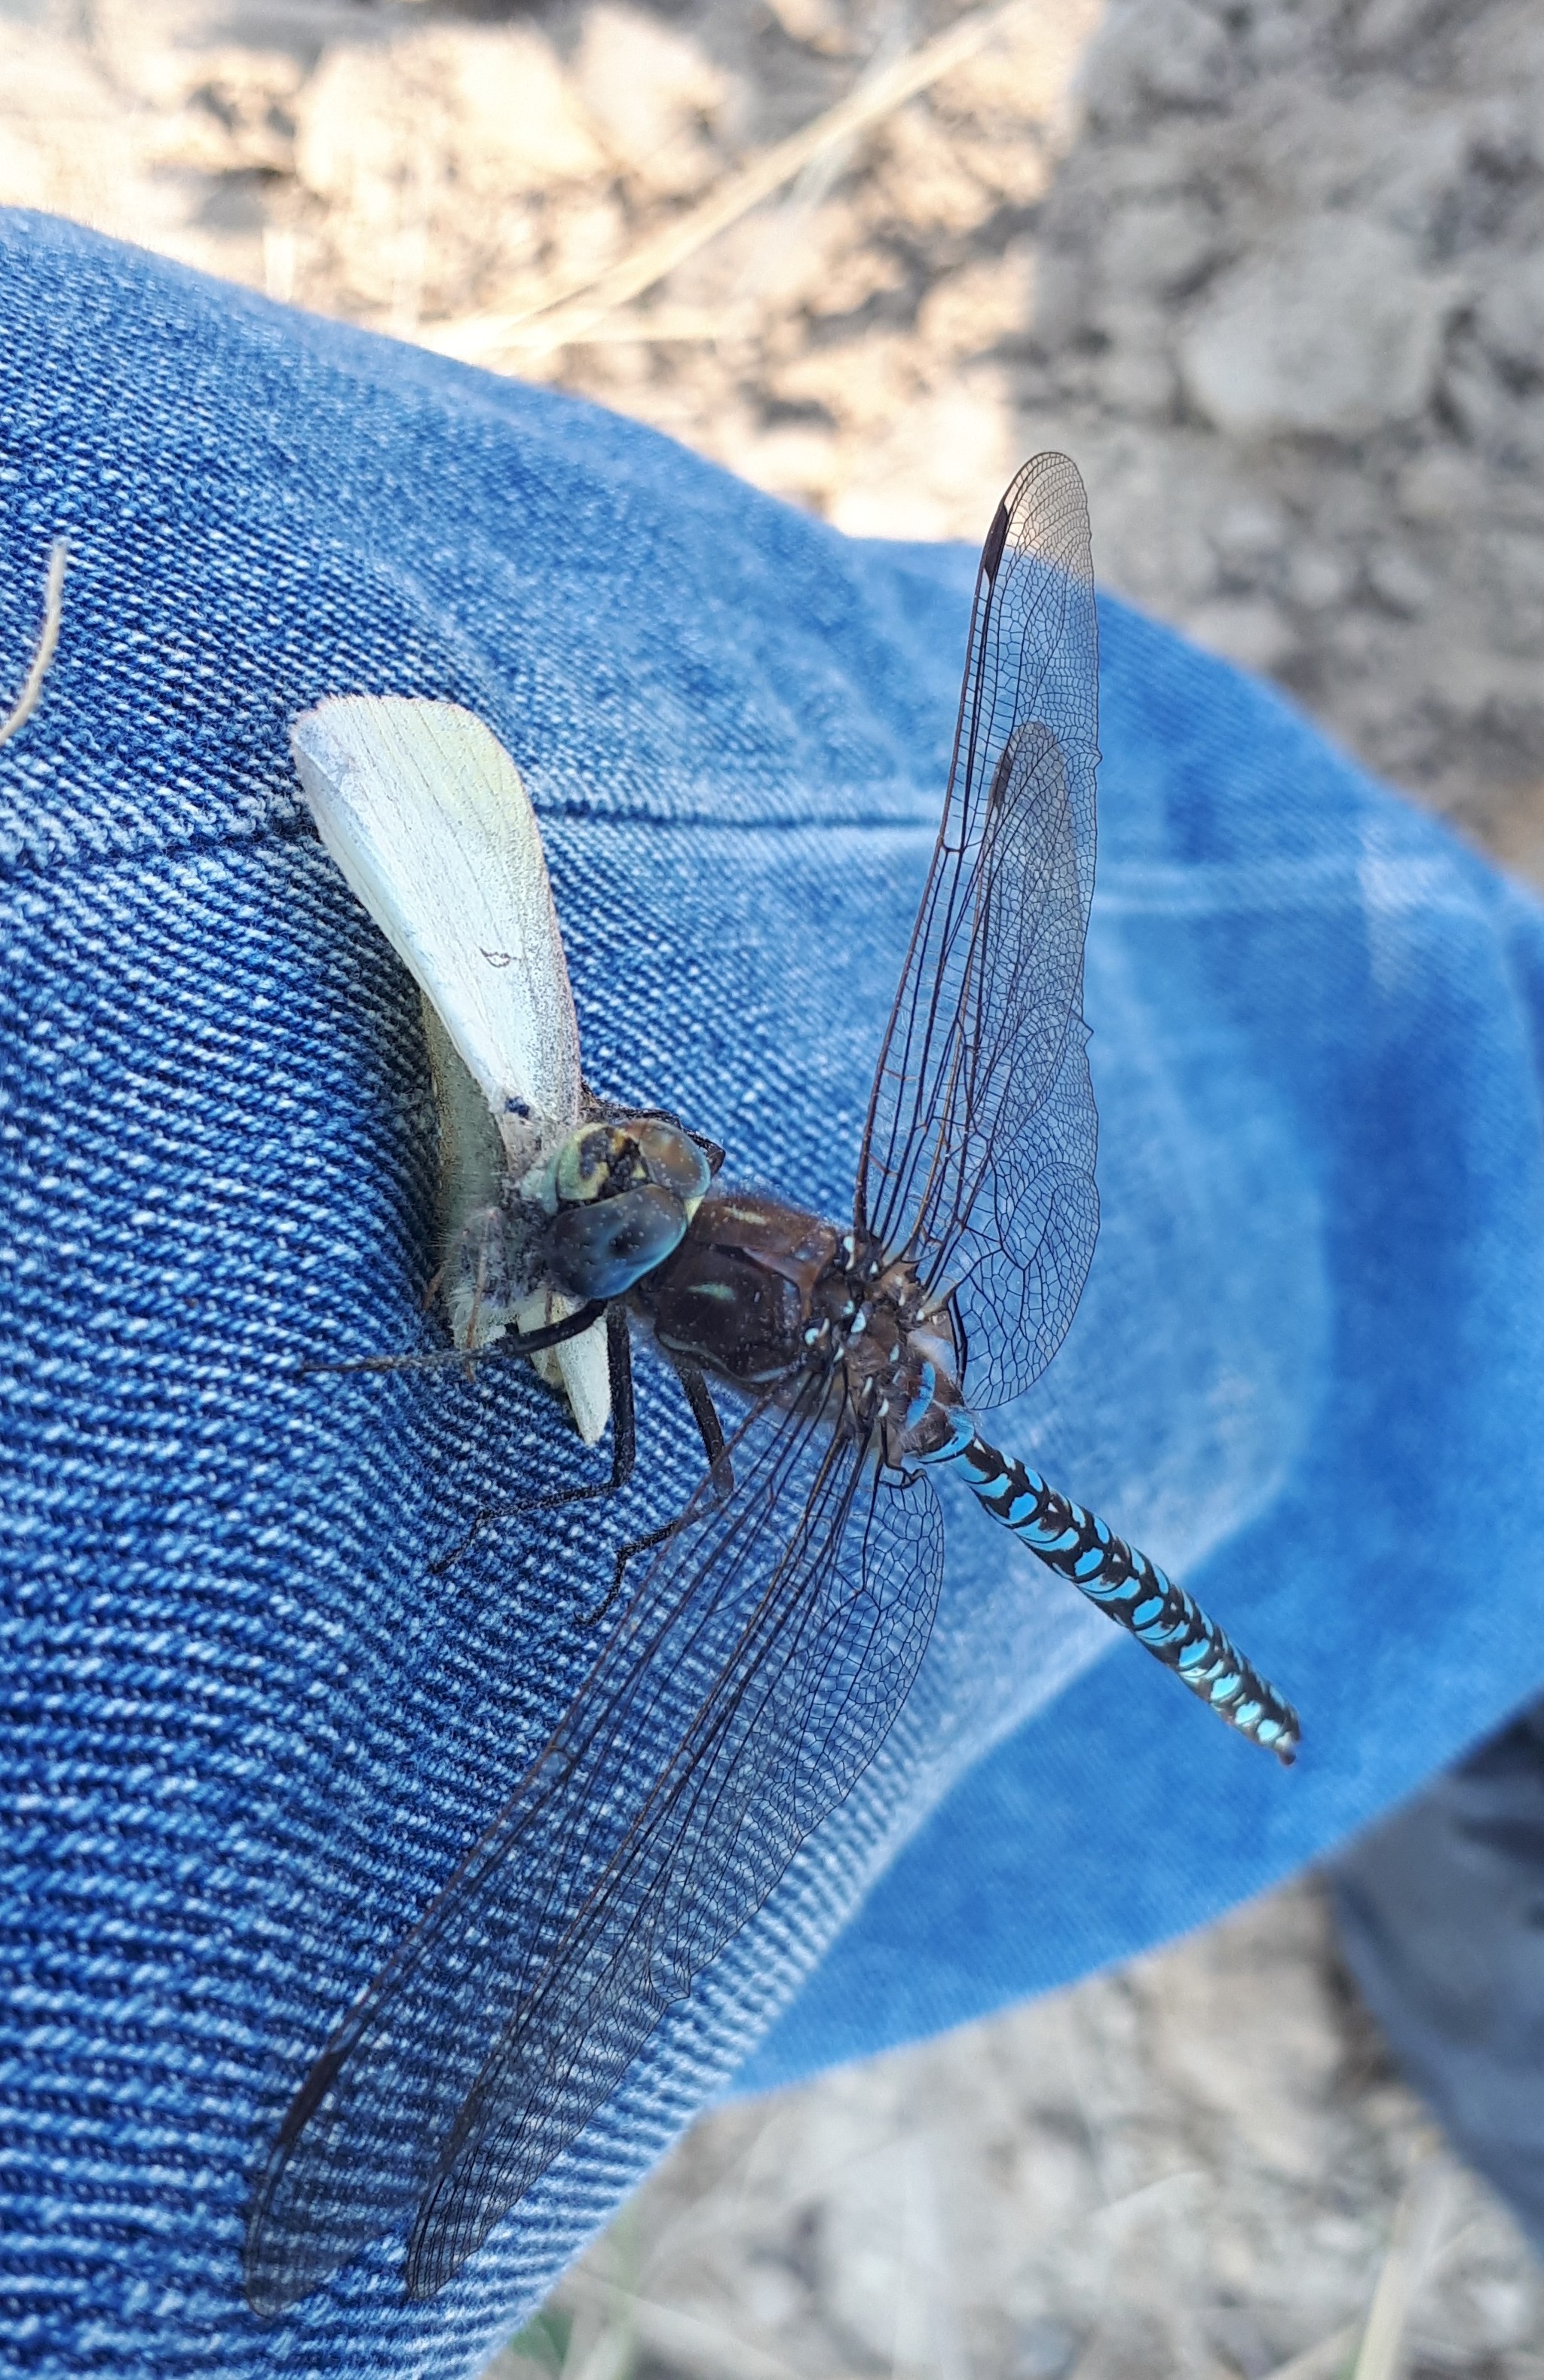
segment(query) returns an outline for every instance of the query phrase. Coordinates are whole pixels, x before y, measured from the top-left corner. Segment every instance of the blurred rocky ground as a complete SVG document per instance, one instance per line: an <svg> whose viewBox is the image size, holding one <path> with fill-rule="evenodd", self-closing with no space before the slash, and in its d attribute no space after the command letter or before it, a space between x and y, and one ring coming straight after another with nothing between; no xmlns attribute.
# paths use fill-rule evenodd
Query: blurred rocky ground
<svg viewBox="0 0 1544 2380"><path fill-rule="evenodd" d="M756 481L861 532L977 537L1015 458L1037 443L1068 444L1089 478L1104 581L1291 688L1365 759L1527 861L1544 760L1544 499L1538 467L1544 445L1544 11L1528 0L1027 0L991 42L856 139L826 147L771 200L704 244L658 285L559 346L530 310L606 271L702 200L739 164L894 67L952 20L946 0L686 0L673 6L416 0L0 0L0 194L68 212L294 301L554 381L651 420Z"/></svg>
<svg viewBox="0 0 1544 2380"><path fill-rule="evenodd" d="M1089 479L1102 580L1286 687L1361 757L1523 867L1544 873L1544 8L1539 0L1017 0L983 40L946 0L0 0L0 200L52 208L293 302L572 388L646 420L854 533L978 539L1014 463L1039 444L1065 445ZM1544 2380L1544 2280L1496 2203L1433 2144L1340 1977L1316 1894L1298 1887L1191 1943L1009 2017L701 2124L499 2372L778 2380L888 2372L955 2380L1286 2379ZM761 203L704 237L705 212L775 145L851 100L868 120L838 119ZM679 261L652 280L645 261L673 232ZM947 72L930 44L963 29Z"/></svg>
<svg viewBox="0 0 1544 2380"><path fill-rule="evenodd" d="M1321 1899L1303 1885L1273 1896L1179 1948L950 2036L704 2119L561 2289L540 2325L493 2364L484 2380L613 2380L629 2367L656 2380L844 2380L886 2374L919 2380L1538 2380L1544 2372L1544 2276L1491 2196L1440 2146L1342 1977ZM1385 2321L1369 2342L1364 2328L1380 2290Z"/></svg>

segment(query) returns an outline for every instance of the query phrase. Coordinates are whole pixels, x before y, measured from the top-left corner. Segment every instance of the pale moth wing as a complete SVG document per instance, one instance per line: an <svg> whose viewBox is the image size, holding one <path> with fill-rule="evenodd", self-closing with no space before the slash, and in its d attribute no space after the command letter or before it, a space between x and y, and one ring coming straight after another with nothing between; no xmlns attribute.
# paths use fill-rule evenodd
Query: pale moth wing
<svg viewBox="0 0 1544 2380"><path fill-rule="evenodd" d="M498 1208L510 1160L487 1101L426 992L420 995L440 1125L440 1200L441 1245L449 1251L474 1239L483 1220ZM609 1375L603 1323L556 1347L536 1353L530 1359L537 1374L566 1395L579 1433L586 1444L596 1444L604 1434L610 1415ZM447 1269L444 1292L453 1339L461 1345L485 1347L513 1320L515 1330L530 1331L572 1311L575 1301L556 1290L529 1295L506 1307L485 1296L476 1300L467 1280Z"/></svg>
<svg viewBox="0 0 1544 2380"><path fill-rule="evenodd" d="M457 705L396 697L332 698L298 717L290 734L297 771L323 843L358 899L415 977L423 996L442 1135L442 1220L449 1249L482 1217L495 1213L505 1178L519 1180L581 1116L584 1096L576 1015L537 819L515 764L483 722ZM453 1267L447 1271L452 1330L459 1344L485 1346L510 1327L528 1330L573 1311L573 1301L543 1289L513 1302L476 1294ZM602 1325L533 1360L567 1395L583 1439L596 1443L610 1415L604 1330Z"/></svg>

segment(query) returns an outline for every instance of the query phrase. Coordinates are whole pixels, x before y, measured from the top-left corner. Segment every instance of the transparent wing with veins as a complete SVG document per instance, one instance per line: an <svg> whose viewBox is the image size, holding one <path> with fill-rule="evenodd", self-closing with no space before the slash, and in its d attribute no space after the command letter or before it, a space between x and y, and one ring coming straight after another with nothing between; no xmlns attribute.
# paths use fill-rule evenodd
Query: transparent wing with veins
<svg viewBox="0 0 1544 2380"><path fill-rule="evenodd" d="M906 1697L927 1641L942 1571L942 1519L930 1484L883 1475L857 1436L833 1434L826 1378L816 1377L792 1410L760 1408L730 1448L736 1486L722 1501L706 1483L545 1751L436 1902L339 2028L290 2107L249 2226L246 2285L258 2311L276 2313L317 2287L359 2247L414 2216L406 2270L410 2295L432 2296L610 2096L672 2004L772 1892L806 1836L838 1804L877 1751Z"/></svg>
<svg viewBox="0 0 1544 2380"><path fill-rule="evenodd" d="M411 2214L408 2290L430 2296L584 2129L693 1981L766 1901L808 1834L844 1799L895 1723L926 1645L942 1569L942 1520L929 1482L891 1478L830 1404L830 1378L814 1371L792 1405L754 1413L730 1450L735 1487L723 1500L705 1483L544 1753L425 1917L342 2024L291 2104L247 2233L247 2294L259 2311L279 2312ZM974 1354L968 1385L980 1403L1001 1402L1047 1362L1077 1303L1094 1239L1094 1121L1080 1014L1082 944L1092 888L1096 653L1085 506L1075 469L1062 457L1041 457L1015 480L983 550L947 814L874 1088L855 1218L956 1299Z"/></svg>
<svg viewBox="0 0 1544 2380"><path fill-rule="evenodd" d="M1093 1175L1097 1132L1082 1016L1083 949L1094 876L1097 643L1086 496L1070 460L1048 454L1029 463L1006 494L982 553L945 816L875 1080L860 1171L854 1221L893 1255L910 1255L929 1288L952 1291L970 1358L966 1385L973 1402L986 1410L1019 1394L1049 1363L1071 1321L1092 1258L1099 1215Z"/></svg>

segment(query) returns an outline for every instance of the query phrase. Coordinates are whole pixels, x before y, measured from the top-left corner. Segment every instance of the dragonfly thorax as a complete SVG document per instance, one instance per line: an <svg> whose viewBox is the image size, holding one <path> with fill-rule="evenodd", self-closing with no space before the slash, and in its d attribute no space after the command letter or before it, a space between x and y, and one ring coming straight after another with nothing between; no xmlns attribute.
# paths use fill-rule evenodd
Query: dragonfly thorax
<svg viewBox="0 0 1544 2380"><path fill-rule="evenodd" d="M827 1221L758 1193L725 1192L704 1199L675 1252L640 1283L634 1293L665 1352L749 1390L785 1395L814 1376L826 1375L850 1428L884 1432L887 1451L897 1452L909 1420L935 1398L954 1395L955 1347L947 1315L932 1305L910 1263L890 1260Z"/></svg>

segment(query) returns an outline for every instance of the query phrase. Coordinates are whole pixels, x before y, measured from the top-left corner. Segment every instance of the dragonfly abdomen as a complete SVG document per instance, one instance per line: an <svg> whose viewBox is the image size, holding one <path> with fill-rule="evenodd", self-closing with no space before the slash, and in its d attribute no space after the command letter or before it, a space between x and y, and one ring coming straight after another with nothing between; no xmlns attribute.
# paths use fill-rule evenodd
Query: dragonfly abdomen
<svg viewBox="0 0 1544 2380"><path fill-rule="evenodd" d="M1100 1519L1055 1491L1040 1475L985 1441L958 1407L950 1415L951 1431L942 1447L912 1458L958 1470L983 1507L1052 1569L1068 1580L1176 1674L1185 1684L1238 1731L1275 1752L1285 1765L1291 1765L1301 1732L1297 1711L1236 1648L1227 1635L1188 1594L1145 1556L1120 1538Z"/></svg>

